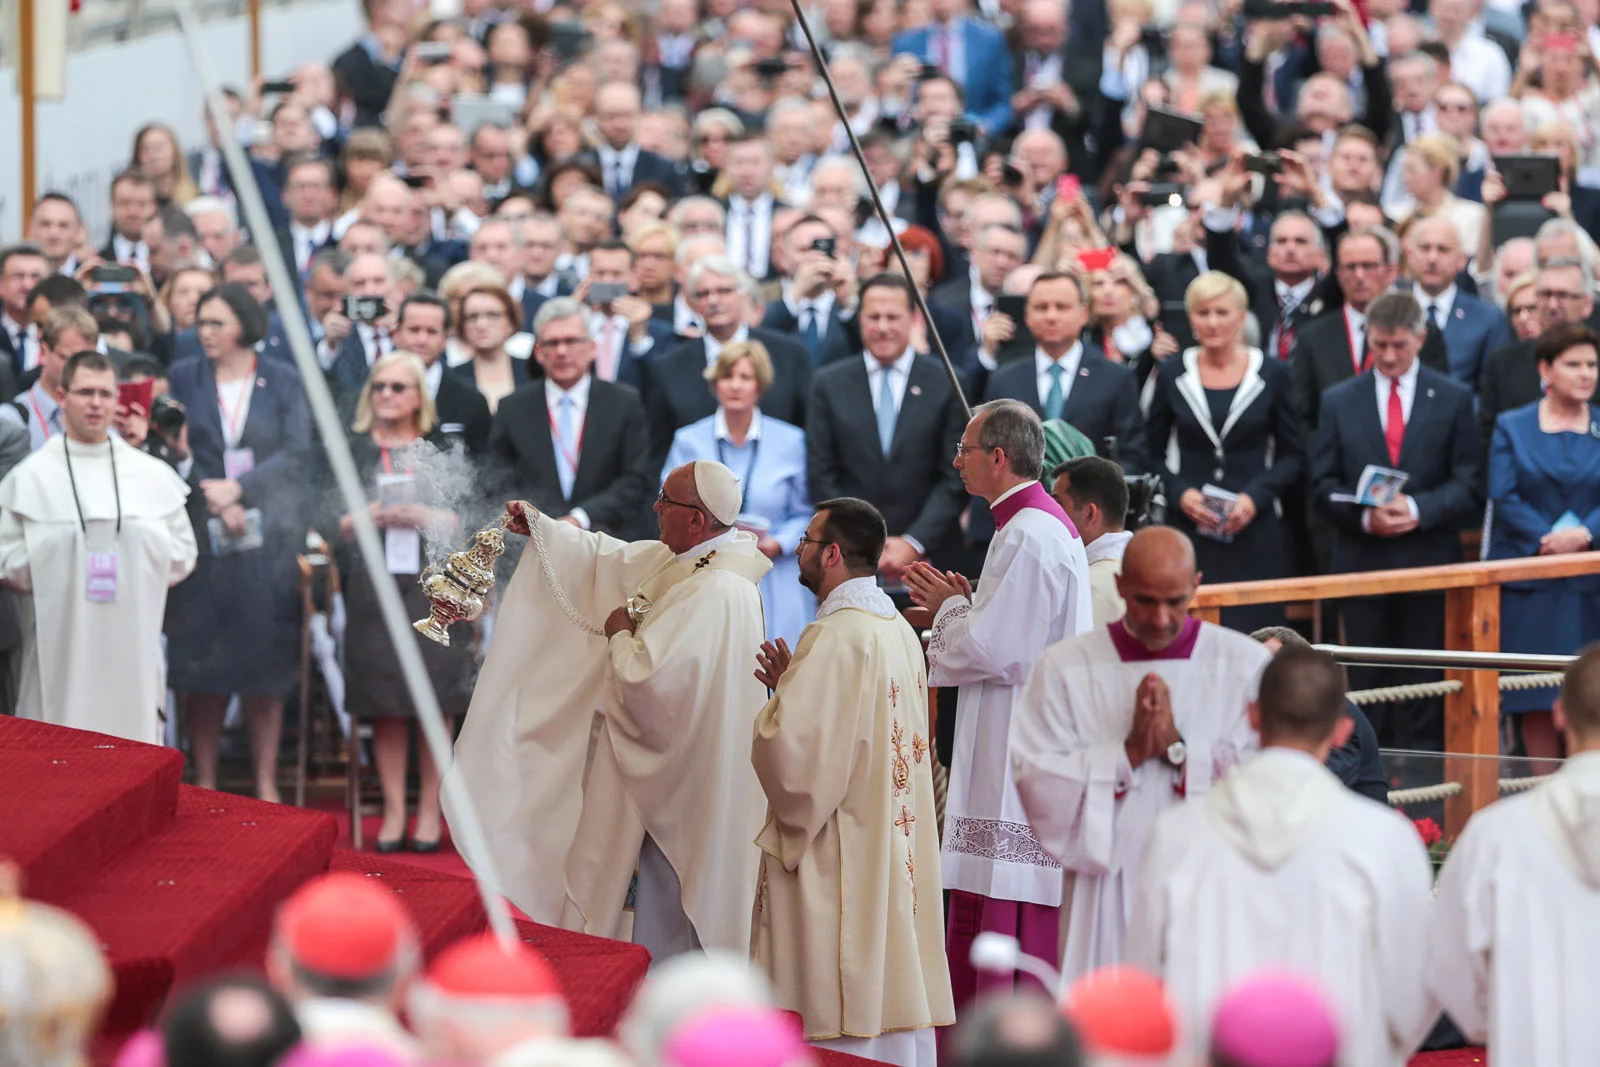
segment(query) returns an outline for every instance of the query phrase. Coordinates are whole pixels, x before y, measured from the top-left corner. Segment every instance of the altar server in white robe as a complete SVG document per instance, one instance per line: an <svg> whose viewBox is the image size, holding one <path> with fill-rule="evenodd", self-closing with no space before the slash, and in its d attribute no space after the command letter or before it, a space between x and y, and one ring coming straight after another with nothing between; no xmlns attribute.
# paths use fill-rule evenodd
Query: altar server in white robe
<svg viewBox="0 0 1600 1067"><path fill-rule="evenodd" d="M996 527L974 595L965 579L919 562L905 575L913 600L934 613L928 656L930 686L959 686L953 757L947 793L942 857L945 887L951 891L946 941L958 1009L995 980L980 981L970 962L970 945L979 932L996 931L1018 938L1026 952L1052 955L1059 936L1058 912L1063 886L1061 865L1040 844L1019 801L1006 753L1012 706L1036 659L1048 644L1088 630L1093 620L1085 546L1068 516L1039 482L1046 438L1036 412L1018 400L997 400L978 406L963 434L953 461L968 491L989 501Z"/></svg>
<svg viewBox="0 0 1600 1067"><path fill-rule="evenodd" d="M1568 758L1550 780L1524 793L1500 801L1474 814L1455 843L1439 879L1427 970L1427 986L1471 1042L1487 1042L1490 1063L1570 1067L1595 1064L1600 1044L1600 1015L1593 1002L1600 983L1600 646L1590 645L1568 669L1552 715L1566 738Z"/></svg>
<svg viewBox="0 0 1600 1067"><path fill-rule="evenodd" d="M477 805L509 897L534 920L641 943L659 960L700 946L748 953L759 853L753 843L762 823L764 801L749 758L750 730L767 692L751 675L750 662L765 636L757 584L771 566L752 536L731 528L742 498L736 477L722 464L700 460L671 472L655 505L662 540L629 544L546 516L524 503L510 505L513 531L535 534L504 596L490 650L456 746L454 767ZM626 906L636 870L639 878L630 928Z"/></svg>
<svg viewBox="0 0 1600 1067"><path fill-rule="evenodd" d="M1203 1056L1210 1042L1209 1021L1231 985L1259 971L1288 971L1309 979L1329 998L1343 1024L1338 1067L1402 1067L1438 1016L1422 980L1433 884L1426 849L1411 822L1393 809L1348 790L1323 764L1328 752L1346 740L1354 725L1346 712L1343 673L1332 656L1307 648L1281 651L1264 670L1250 719L1260 732L1262 750L1217 784L1201 801L1172 808L1158 819L1145 856L1128 936L1128 962L1161 977L1184 1017L1183 1032L1192 1055Z"/></svg>
<svg viewBox="0 0 1600 1067"><path fill-rule="evenodd" d="M165 663L160 640L168 589L192 572L198 552L185 507L189 488L167 464L122 442L110 432L118 394L118 376L108 357L91 350L68 359L57 392L65 429L16 466L0 485L0 582L21 596L23 635L18 715L153 744L163 743L160 710L165 694Z"/></svg>
<svg viewBox="0 0 1600 1067"><path fill-rule="evenodd" d="M1185 535L1168 527L1146 527L1129 540L1117 586L1127 608L1123 619L1053 645L1041 655L1012 715L1010 755L1020 799L1040 842L1067 870L1061 917L1061 960L1065 981L1125 959L1125 934L1136 891L1139 865L1154 821L1167 809L1203 795L1258 745L1246 711L1270 653L1246 636L1187 616L1199 578L1192 546Z"/></svg>
<svg viewBox="0 0 1600 1067"><path fill-rule="evenodd" d="M945 951L924 658L920 639L875 582L887 531L883 516L866 500L840 498L819 503L797 551L800 580L820 601L817 620L805 628L792 655L783 640L763 646L756 677L775 691L757 718L751 757L768 801L767 820L757 840L763 854L751 953L773 983L778 1006L801 1013L806 1040L850 1054L907 1067L935 1067L935 1027L955 1022Z"/></svg>

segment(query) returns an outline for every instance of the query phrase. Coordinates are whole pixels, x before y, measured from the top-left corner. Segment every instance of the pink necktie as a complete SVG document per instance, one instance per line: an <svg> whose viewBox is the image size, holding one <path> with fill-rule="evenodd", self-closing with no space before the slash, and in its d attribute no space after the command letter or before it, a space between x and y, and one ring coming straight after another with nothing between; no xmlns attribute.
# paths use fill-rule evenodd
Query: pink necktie
<svg viewBox="0 0 1600 1067"><path fill-rule="evenodd" d="M608 382L615 381L617 370L618 358L616 348L616 332L614 319L607 317L603 323L601 337L601 364L599 377Z"/></svg>

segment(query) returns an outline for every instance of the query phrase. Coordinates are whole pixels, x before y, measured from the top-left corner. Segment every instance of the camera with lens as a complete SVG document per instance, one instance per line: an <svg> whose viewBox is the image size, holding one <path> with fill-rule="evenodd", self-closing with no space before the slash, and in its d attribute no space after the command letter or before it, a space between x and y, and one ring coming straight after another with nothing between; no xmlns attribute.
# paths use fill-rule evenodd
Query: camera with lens
<svg viewBox="0 0 1600 1067"><path fill-rule="evenodd" d="M970 121L963 118L957 118L950 123L948 137L950 144L957 145L964 143L972 143L976 141L978 132L976 126Z"/></svg>

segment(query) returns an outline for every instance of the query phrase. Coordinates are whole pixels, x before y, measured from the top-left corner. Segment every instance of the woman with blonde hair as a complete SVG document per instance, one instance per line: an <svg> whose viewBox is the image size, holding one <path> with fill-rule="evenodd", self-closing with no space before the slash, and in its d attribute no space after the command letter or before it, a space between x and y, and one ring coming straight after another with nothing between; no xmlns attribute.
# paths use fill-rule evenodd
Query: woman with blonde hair
<svg viewBox="0 0 1600 1067"><path fill-rule="evenodd" d="M458 480L470 474L459 458L450 457L447 440L438 432L436 412L420 357L398 350L376 360L360 393L350 440L351 452L370 489L369 512L385 538L389 564L410 617L425 617L430 607L417 579L424 559L424 540L446 546L456 541L461 522L440 503L459 492ZM340 561L343 568L348 619L345 641L346 707L352 716L373 721L373 756L383 796L383 819L376 837L376 851L387 853L408 846L419 853L438 850L443 831L439 805L439 772L426 745L418 745L419 791L415 831L406 834L408 736L415 710L402 679L398 659L381 618L371 577L355 557L353 519L346 513L338 519ZM458 628L448 648L425 640L418 643L446 720L467 710L473 678L471 634Z"/></svg>
<svg viewBox="0 0 1600 1067"><path fill-rule="evenodd" d="M1530 270L1514 277L1506 289L1504 311L1510 323L1514 335L1518 341L1529 341L1537 339L1542 334L1542 323L1540 302L1537 293L1538 271Z"/></svg>
<svg viewBox="0 0 1600 1067"><path fill-rule="evenodd" d="M1098 346L1106 359L1130 366L1143 387L1152 381L1154 369L1178 350L1178 344L1161 326L1159 321L1160 303L1134 258L1120 251L1109 253L1109 261L1102 262L1108 250L1091 250L1079 256L1078 268L1087 278L1090 299L1088 339Z"/></svg>
<svg viewBox="0 0 1600 1067"><path fill-rule="evenodd" d="M1210 581L1236 581L1280 577L1289 572L1291 557L1278 499L1297 482L1305 465L1305 441L1295 409L1288 365L1242 343L1249 299L1240 281L1212 270L1197 277L1186 290L1185 305L1198 344L1158 368L1147 423L1152 454L1165 459L1159 464L1169 503L1169 522L1194 538L1197 564ZM1224 609L1223 624L1246 631L1283 623L1281 605Z"/></svg>
<svg viewBox="0 0 1600 1067"><path fill-rule="evenodd" d="M1487 215L1483 204L1458 198L1453 192L1460 170L1460 153L1454 138L1441 134L1425 134L1405 145L1401 168L1401 178L1409 200L1392 213L1402 237L1412 221L1419 218L1440 217L1448 218L1457 229L1463 251L1471 253L1477 249Z"/></svg>
<svg viewBox="0 0 1600 1067"><path fill-rule="evenodd" d="M158 205L174 204L182 207L198 196L199 191L188 170L187 163L175 134L167 125L152 122L138 129L133 142L130 168L148 177L154 186Z"/></svg>
<svg viewBox="0 0 1600 1067"><path fill-rule="evenodd" d="M697 460L715 460L729 467L739 479L744 497L736 525L758 536L758 548L775 564L760 584L769 641L783 637L795 648L802 630L815 616L815 598L799 583L798 545L812 516L807 480L804 430L760 412L759 399L772 384L774 372L769 352L758 340L725 344L704 375L719 404L716 413L676 431L661 477L662 482L675 467Z"/></svg>

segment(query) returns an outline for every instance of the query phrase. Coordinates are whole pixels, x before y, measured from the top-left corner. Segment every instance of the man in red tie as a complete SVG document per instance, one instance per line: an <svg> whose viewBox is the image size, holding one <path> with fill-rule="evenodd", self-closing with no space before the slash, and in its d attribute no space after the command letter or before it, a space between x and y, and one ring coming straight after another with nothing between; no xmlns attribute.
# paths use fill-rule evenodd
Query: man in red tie
<svg viewBox="0 0 1600 1067"><path fill-rule="evenodd" d="M1373 300L1366 309L1366 341L1371 369L1324 392L1313 463L1311 493L1314 508L1334 527L1331 566L1333 572L1369 571L1462 562L1459 533L1465 521L1480 522L1479 455L1471 391L1418 359L1426 329L1422 308L1410 293L1390 293ZM1443 594L1377 596L1340 602L1346 643L1359 646L1437 649L1443 642ZM1441 751L1443 743L1442 705L1436 698L1409 708L1379 705L1367 709L1383 746ZM1351 668L1352 689L1431 679L1428 673L1395 669Z"/></svg>

